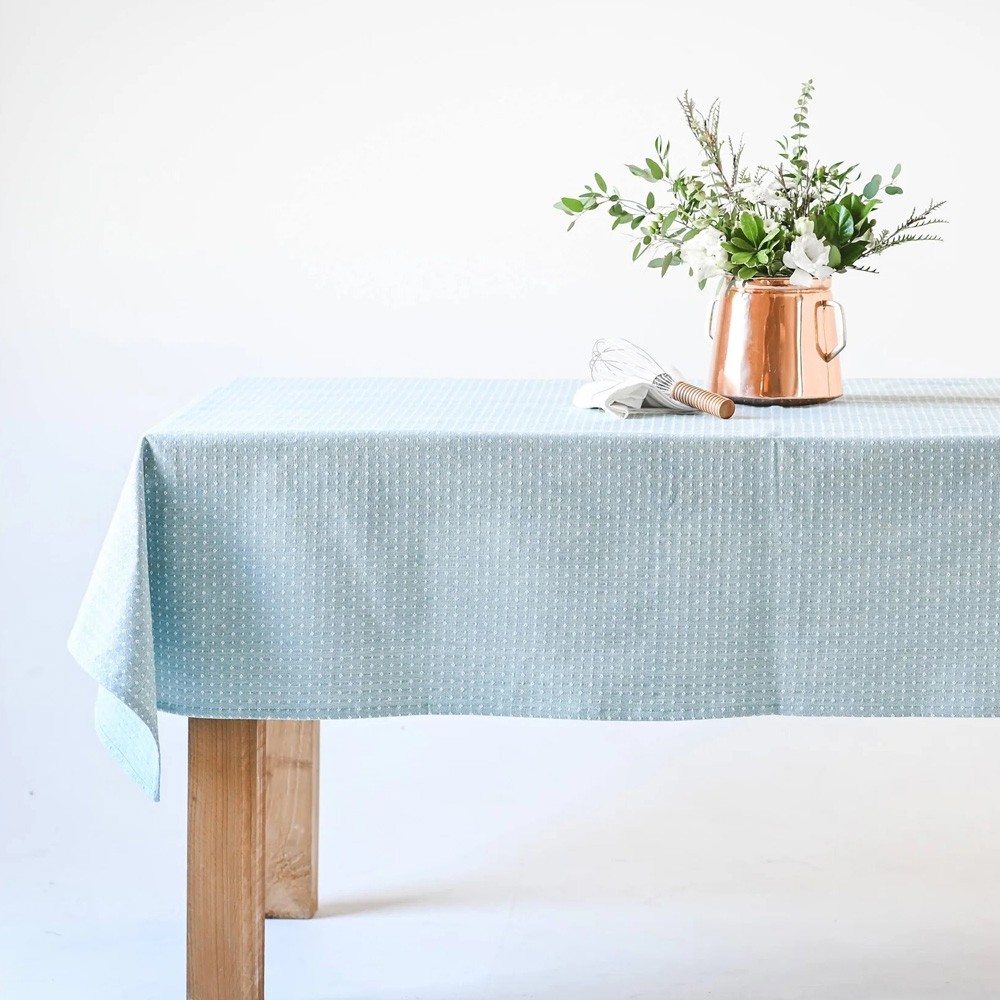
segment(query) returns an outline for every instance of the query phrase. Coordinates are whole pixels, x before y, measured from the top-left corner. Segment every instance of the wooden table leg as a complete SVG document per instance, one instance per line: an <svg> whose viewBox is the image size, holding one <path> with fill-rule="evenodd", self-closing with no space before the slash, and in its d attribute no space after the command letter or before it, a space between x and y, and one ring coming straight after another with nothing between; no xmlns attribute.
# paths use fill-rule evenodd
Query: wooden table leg
<svg viewBox="0 0 1000 1000"><path fill-rule="evenodd" d="M267 917L308 918L315 915L318 905L318 881L319 721L268 721L266 741L265 850L265 912Z"/></svg>
<svg viewBox="0 0 1000 1000"><path fill-rule="evenodd" d="M253 720L193 719L189 720L189 764L187 947L187 1000L263 1000L264 970L264 757L265 723Z"/></svg>

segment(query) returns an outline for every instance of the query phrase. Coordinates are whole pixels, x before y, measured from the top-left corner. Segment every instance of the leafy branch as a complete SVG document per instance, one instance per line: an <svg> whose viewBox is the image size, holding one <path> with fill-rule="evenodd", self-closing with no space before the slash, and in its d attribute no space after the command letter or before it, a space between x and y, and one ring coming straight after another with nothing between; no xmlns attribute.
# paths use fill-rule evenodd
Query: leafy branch
<svg viewBox="0 0 1000 1000"><path fill-rule="evenodd" d="M721 142L719 136L720 114L720 104L718 100L713 101L706 115L700 114L689 92L685 91L684 96L678 99L689 129L707 158L702 165L712 171L715 181L731 199L736 199L735 187L739 176L739 163L743 148L742 143L737 151L731 140ZM723 162L723 150L728 148L730 155L730 163L728 167Z"/></svg>
<svg viewBox="0 0 1000 1000"><path fill-rule="evenodd" d="M932 225L946 224L947 220L933 214L947 202L943 200L931 202L927 208L919 212L915 208L906 220L892 231L884 229L870 247L871 254L880 254L890 247L917 242L940 242L943 238L935 233L914 232Z"/></svg>

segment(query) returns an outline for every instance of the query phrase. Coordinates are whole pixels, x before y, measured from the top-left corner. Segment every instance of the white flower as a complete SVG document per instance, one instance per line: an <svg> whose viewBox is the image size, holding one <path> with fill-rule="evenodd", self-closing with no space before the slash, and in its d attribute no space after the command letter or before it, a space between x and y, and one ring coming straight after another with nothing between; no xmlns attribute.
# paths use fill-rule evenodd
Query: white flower
<svg viewBox="0 0 1000 1000"><path fill-rule="evenodd" d="M737 186L737 193L751 204L777 209L779 212L787 210L789 204L781 192L782 190L777 180L772 177L766 177L759 182L755 181L745 182Z"/></svg>
<svg viewBox="0 0 1000 1000"><path fill-rule="evenodd" d="M765 220L765 236L769 237L775 233L780 227L780 222L774 218L769 220Z"/></svg>
<svg viewBox="0 0 1000 1000"><path fill-rule="evenodd" d="M682 261L690 267L697 281L701 282L722 273L722 266L727 260L727 254L722 245L724 237L721 232L713 228L706 228L683 245L681 252Z"/></svg>
<svg viewBox="0 0 1000 1000"><path fill-rule="evenodd" d="M784 215L790 210L791 205L788 199L782 196L779 196L774 198L770 205L772 212L777 215Z"/></svg>
<svg viewBox="0 0 1000 1000"><path fill-rule="evenodd" d="M804 217L795 220L794 227L796 233L800 236L814 233L814 225L813 221Z"/></svg>
<svg viewBox="0 0 1000 1000"><path fill-rule="evenodd" d="M804 233L793 240L790 250L783 255L783 263L787 268L792 269L791 284L802 287L810 286L814 277L823 280L833 275L833 269L828 266L830 253L830 248L810 230L813 224L809 223L810 231ZM800 220L795 223L797 231L799 224Z"/></svg>

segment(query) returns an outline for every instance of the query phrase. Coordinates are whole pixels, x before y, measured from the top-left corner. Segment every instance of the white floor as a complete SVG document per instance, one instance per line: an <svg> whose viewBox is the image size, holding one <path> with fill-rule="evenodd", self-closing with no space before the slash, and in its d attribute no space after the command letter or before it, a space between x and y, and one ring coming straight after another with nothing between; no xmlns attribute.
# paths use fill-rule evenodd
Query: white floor
<svg viewBox="0 0 1000 1000"><path fill-rule="evenodd" d="M758 720L632 725L472 719L411 719L325 725L320 917L310 922L268 922L267 1000L510 1000L514 998L722 1000L902 1000L1000 997L1000 788L995 778L1000 722L938 720ZM164 802L152 807L137 794L128 808L104 812L86 799L89 776L81 775L80 802L38 804L30 791L20 809L51 809L45 833L19 839L0 861L0 995L6 1000L177 1000L184 995L184 800L181 720L167 720Z"/></svg>

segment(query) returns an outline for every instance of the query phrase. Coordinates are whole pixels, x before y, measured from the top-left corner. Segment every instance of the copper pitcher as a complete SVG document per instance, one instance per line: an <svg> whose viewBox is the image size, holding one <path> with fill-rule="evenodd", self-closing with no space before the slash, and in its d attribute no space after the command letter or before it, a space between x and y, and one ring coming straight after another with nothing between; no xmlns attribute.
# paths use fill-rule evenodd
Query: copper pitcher
<svg viewBox="0 0 1000 1000"><path fill-rule="evenodd" d="M714 345L708 388L740 403L756 405L801 405L832 400L842 395L841 371L838 356L846 344L846 326L842 306L830 297L831 280L814 280L808 288L792 285L788 278L769 277L740 282L728 279L711 307L708 334Z"/></svg>

